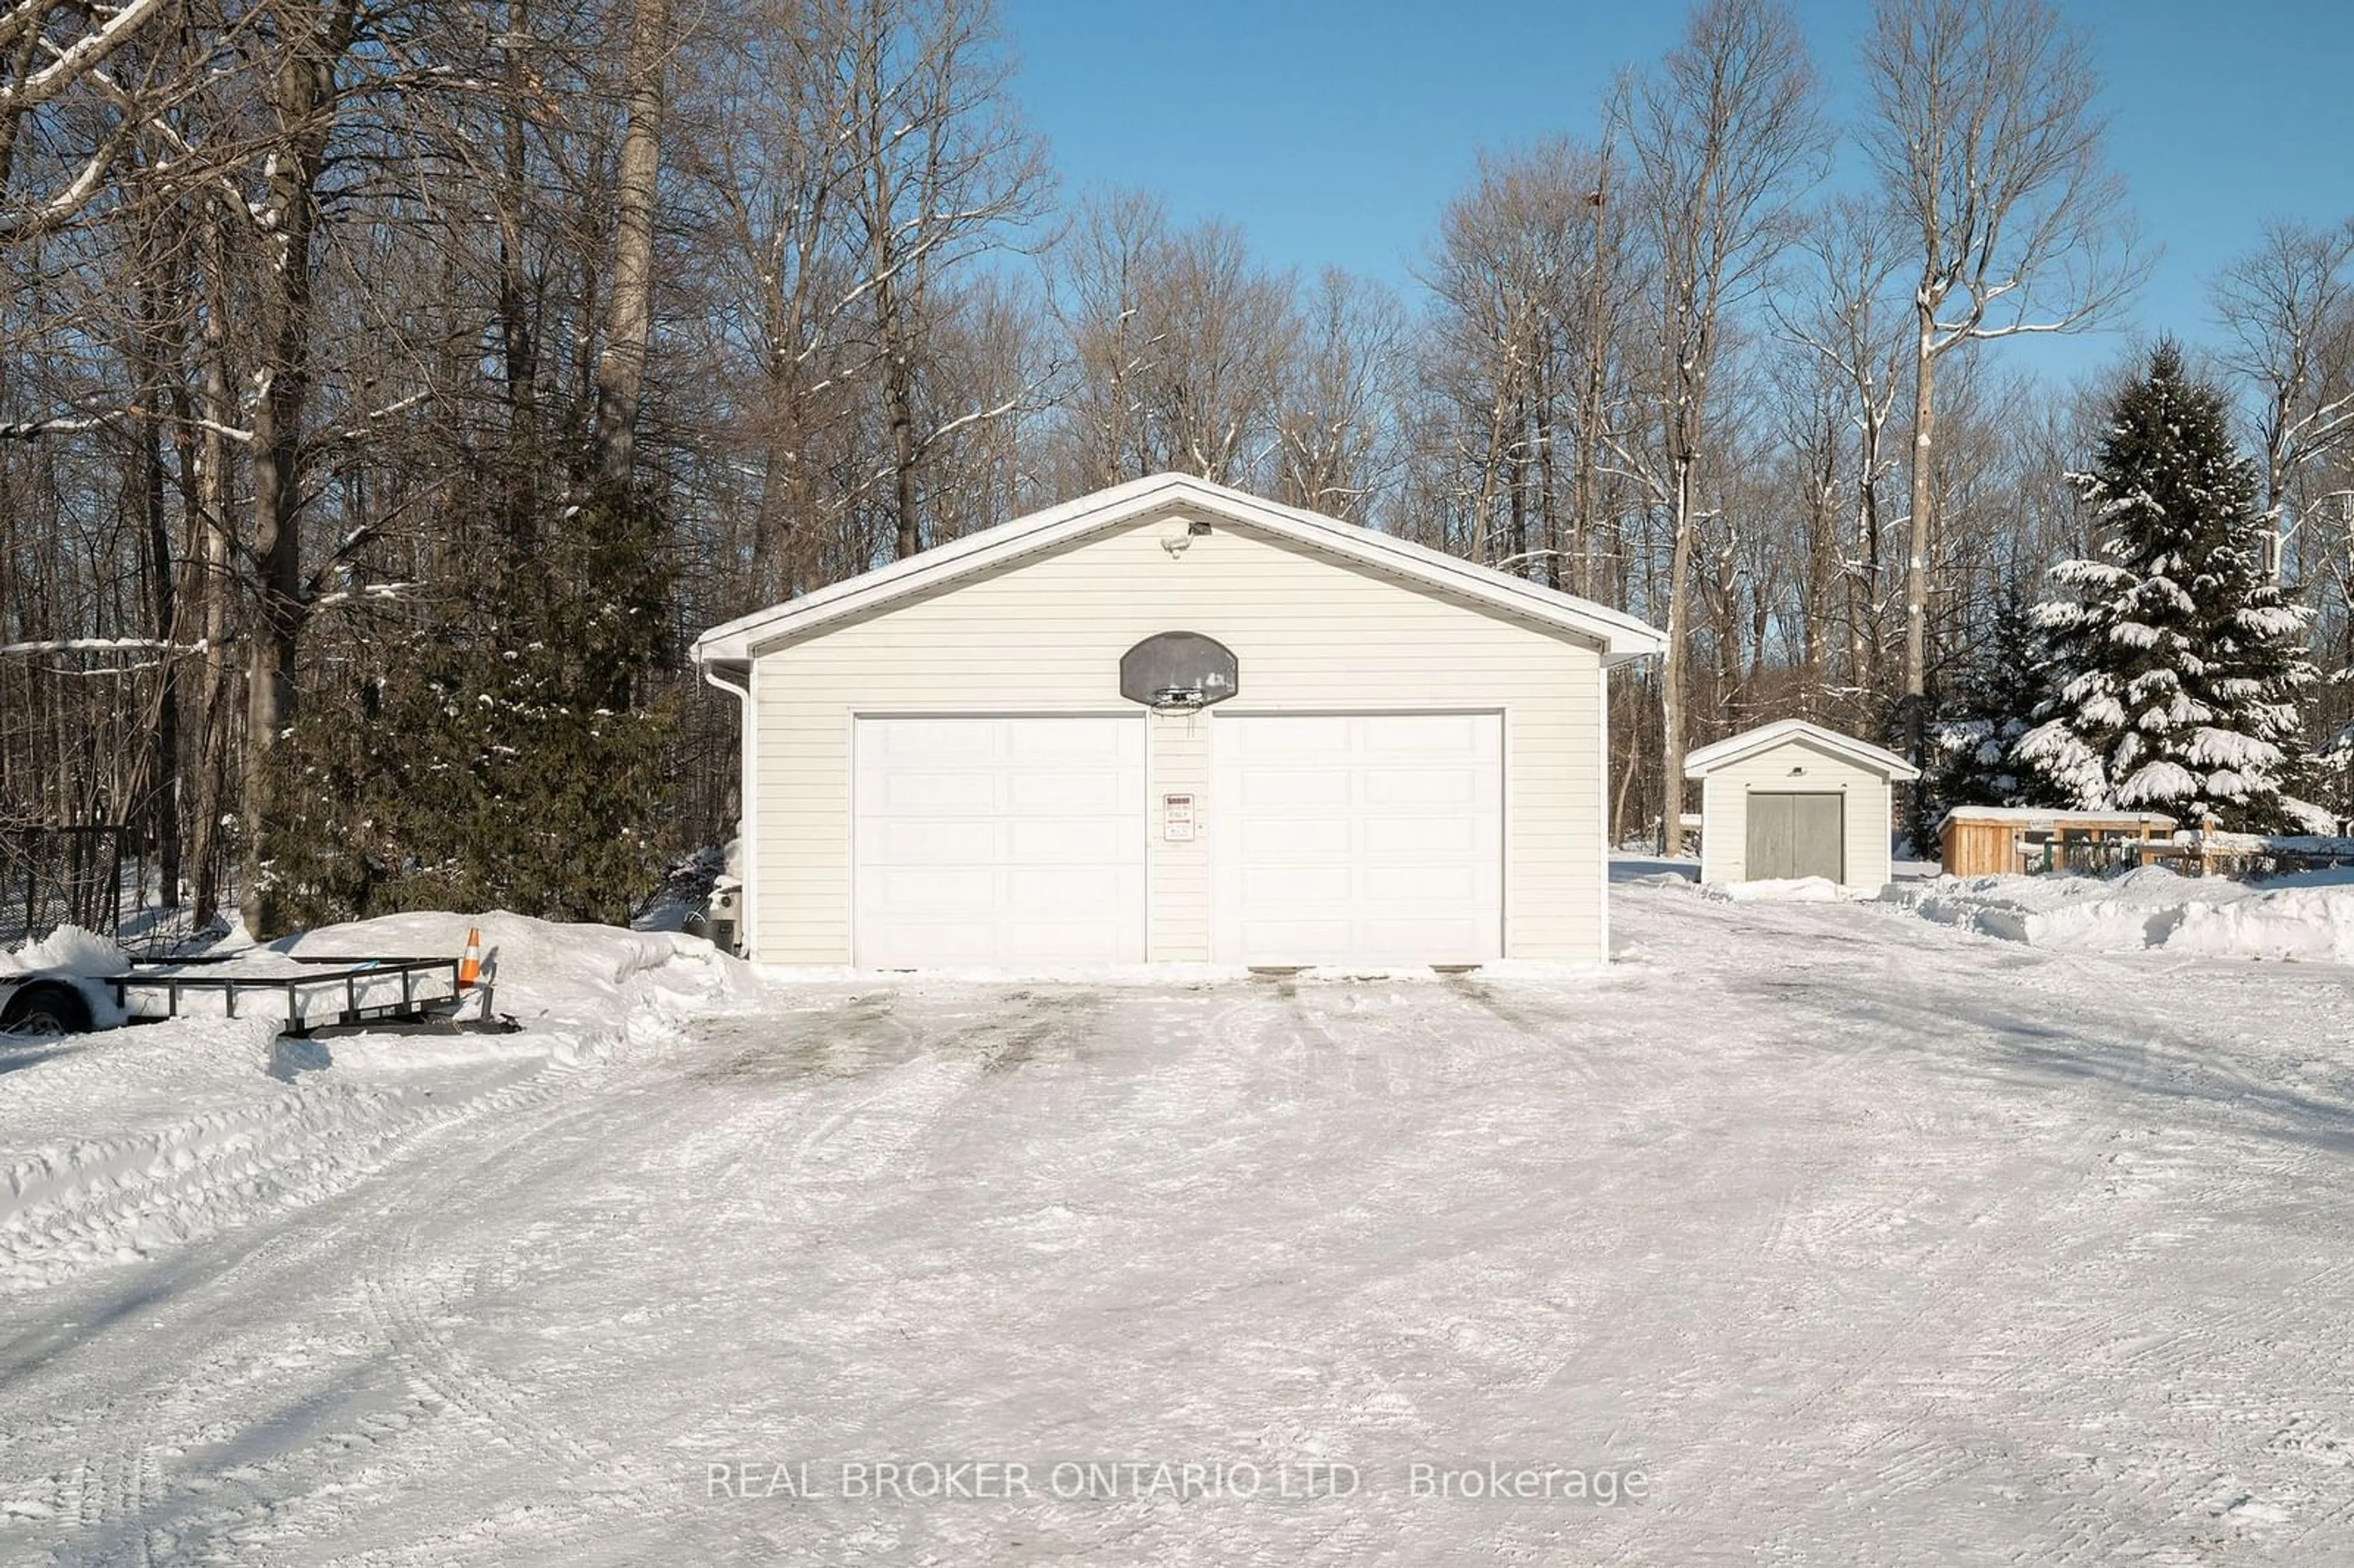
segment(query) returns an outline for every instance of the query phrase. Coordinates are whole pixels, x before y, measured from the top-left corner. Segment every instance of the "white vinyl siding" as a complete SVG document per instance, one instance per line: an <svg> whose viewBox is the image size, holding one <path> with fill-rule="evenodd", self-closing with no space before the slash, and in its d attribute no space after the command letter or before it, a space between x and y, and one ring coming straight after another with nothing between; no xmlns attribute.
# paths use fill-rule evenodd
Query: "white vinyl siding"
<svg viewBox="0 0 2354 1568"><path fill-rule="evenodd" d="M1878 770L1799 738L1792 738L1718 768L1700 781L1702 793L1702 878L1711 883L1751 880L1746 863L1748 834L1746 798L1750 791L1839 793L1845 797L1845 887L1875 893L1891 879L1892 785Z"/></svg>
<svg viewBox="0 0 2354 1568"><path fill-rule="evenodd" d="M1200 959L1210 948L1210 876L1212 839L1204 821L1210 790L1210 738L1214 712L1149 714L1148 853L1150 867L1150 958L1156 962ZM1172 795L1191 796L1196 820L1191 840L1169 841L1163 828L1166 798Z"/></svg>
<svg viewBox="0 0 2354 1568"><path fill-rule="evenodd" d="M1159 517L1000 567L758 655L752 678L758 779L755 957L778 963L851 962L851 742L854 715L1117 712L1117 662L1133 643L1156 631L1184 629L1219 639L1238 655L1242 694L1224 707L1257 713L1436 709L1502 711L1507 732L1505 949L1507 957L1586 961L1604 958L1600 653L1596 646L1252 531L1213 513L1212 528L1172 556L1162 541L1184 533L1183 515ZM1197 715L1147 717L1150 958L1206 961L1211 956L1209 863L1220 812L1208 783L1210 738L1222 707ZM1173 792L1195 797L1196 839L1189 844L1161 840L1161 797Z"/></svg>

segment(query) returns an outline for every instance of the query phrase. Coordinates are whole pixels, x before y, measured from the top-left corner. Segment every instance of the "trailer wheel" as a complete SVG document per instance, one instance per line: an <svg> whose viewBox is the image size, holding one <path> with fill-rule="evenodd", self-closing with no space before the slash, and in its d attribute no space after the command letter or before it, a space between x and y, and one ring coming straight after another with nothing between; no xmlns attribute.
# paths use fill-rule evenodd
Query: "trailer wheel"
<svg viewBox="0 0 2354 1568"><path fill-rule="evenodd" d="M0 1012L0 1034L33 1037L80 1033L90 1031L93 1022L87 1001L71 987L53 980L30 984L16 993Z"/></svg>

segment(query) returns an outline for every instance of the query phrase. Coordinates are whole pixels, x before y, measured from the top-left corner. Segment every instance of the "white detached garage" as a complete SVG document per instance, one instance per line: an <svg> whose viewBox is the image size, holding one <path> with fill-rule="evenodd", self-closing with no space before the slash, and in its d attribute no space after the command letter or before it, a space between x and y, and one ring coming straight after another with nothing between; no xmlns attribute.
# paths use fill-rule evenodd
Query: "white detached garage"
<svg viewBox="0 0 2354 1568"><path fill-rule="evenodd" d="M1918 770L1894 753L1805 721L1786 719L1695 749L1686 758L1685 776L1702 783L1702 881L1732 882L1820 876L1856 891L1875 892L1890 881L1893 782L1919 778Z"/></svg>
<svg viewBox="0 0 2354 1568"><path fill-rule="evenodd" d="M1097 965L1142 961L1473 963L1505 956L1586 961L1607 955L1604 815L1607 668L1659 649L1658 634L1632 617L1385 535L1184 476L1162 475L1095 493L712 630L695 647L702 670L744 702L744 949L763 961L870 967Z"/></svg>

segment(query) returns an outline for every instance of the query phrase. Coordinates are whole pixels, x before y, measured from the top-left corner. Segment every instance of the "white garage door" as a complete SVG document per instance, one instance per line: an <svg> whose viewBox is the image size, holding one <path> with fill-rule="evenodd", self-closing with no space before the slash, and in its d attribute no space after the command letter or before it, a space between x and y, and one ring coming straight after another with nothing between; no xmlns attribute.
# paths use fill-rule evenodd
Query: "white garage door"
<svg viewBox="0 0 2354 1568"><path fill-rule="evenodd" d="M1501 955L1502 725L1500 715L1219 715L1213 723L1214 792L1209 802L1214 889L1214 950L1220 961L1261 964L1478 962Z"/></svg>
<svg viewBox="0 0 2354 1568"><path fill-rule="evenodd" d="M1145 957L1144 726L1140 717L857 718L854 751L854 957L864 968L1140 962Z"/></svg>

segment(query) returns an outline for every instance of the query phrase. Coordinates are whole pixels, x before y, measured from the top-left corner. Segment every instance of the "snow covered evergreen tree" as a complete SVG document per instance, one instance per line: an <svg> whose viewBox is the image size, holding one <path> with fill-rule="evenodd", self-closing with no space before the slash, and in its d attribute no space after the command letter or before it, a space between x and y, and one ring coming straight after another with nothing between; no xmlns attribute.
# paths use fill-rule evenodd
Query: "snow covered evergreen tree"
<svg viewBox="0 0 2354 1568"><path fill-rule="evenodd" d="M2311 797L2315 811L2314 832L2335 834L2354 813L2354 720L2338 726L2311 758L2312 780Z"/></svg>
<svg viewBox="0 0 2354 1568"><path fill-rule="evenodd" d="M2286 603L2267 565L2273 521L2259 503L2256 472L2231 439L2222 394L2189 376L2176 344L2161 341L2144 376L2123 393L2091 472L2072 477L2098 522L2100 558L2062 562L2051 576L2073 596L2038 605L2034 616L2051 652L2054 691L2012 753L2076 807L2166 811L2189 827L2214 820L2227 829L2270 832L2294 825L2284 799L2303 754L2296 694L2315 677L2302 644L2308 610Z"/></svg>
<svg viewBox="0 0 2354 1568"><path fill-rule="evenodd" d="M2062 804L2052 783L2014 754L2018 743L2034 725L2037 709L2052 695L2049 661L2034 610L2015 585L2004 593L1988 637L1960 670L1953 694L1929 728L1922 789L1925 813L1939 818L1955 805L2020 806Z"/></svg>

